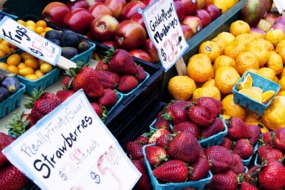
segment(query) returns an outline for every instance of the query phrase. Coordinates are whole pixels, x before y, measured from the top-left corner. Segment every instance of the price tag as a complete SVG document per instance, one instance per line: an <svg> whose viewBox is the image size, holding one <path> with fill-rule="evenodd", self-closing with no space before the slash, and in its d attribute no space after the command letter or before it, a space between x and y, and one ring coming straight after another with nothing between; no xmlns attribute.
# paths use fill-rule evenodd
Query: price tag
<svg viewBox="0 0 285 190"><path fill-rule="evenodd" d="M285 11L285 1L283 0L273 0L276 7L280 15L281 14L282 14L283 11Z"/></svg>
<svg viewBox="0 0 285 190"><path fill-rule="evenodd" d="M155 45L159 55L162 64L166 71L170 69L184 53L188 49L188 44L185 39L174 5L173 0L158 0L152 4L142 11L143 18L147 28L148 33L151 39Z"/></svg>
<svg viewBox="0 0 285 190"><path fill-rule="evenodd" d="M9 17L5 16L0 22L0 37L10 42L25 51L46 62L50 63L50 64L55 66L57 63L61 55L61 47L44 38L38 34L30 30Z"/></svg>
<svg viewBox="0 0 285 190"><path fill-rule="evenodd" d="M115 189L126 190L131 189L139 179L141 175L124 152L117 141L94 111L82 90L80 90L69 98L49 114L36 123L35 125L2 151L13 165L24 173L42 189L58 189L59 186L62 189L79 189L83 190L92 189Z"/></svg>

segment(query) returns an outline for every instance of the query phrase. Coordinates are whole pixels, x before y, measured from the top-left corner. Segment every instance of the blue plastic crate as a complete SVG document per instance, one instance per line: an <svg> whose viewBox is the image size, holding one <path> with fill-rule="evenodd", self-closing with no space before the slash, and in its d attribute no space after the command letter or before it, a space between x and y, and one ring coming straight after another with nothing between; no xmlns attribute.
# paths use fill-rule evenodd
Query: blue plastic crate
<svg viewBox="0 0 285 190"><path fill-rule="evenodd" d="M114 109L118 106L123 99L123 97L122 93L121 93L117 91L115 91L117 95L117 101L115 105L108 111L107 115L111 114Z"/></svg>
<svg viewBox="0 0 285 190"><path fill-rule="evenodd" d="M26 87L23 83L20 83L20 87L16 92L11 95L6 99L2 102L0 104L0 118L2 118L21 105L22 97L25 91Z"/></svg>
<svg viewBox="0 0 285 190"><path fill-rule="evenodd" d="M95 43L94 43L90 41L88 41L91 45L91 47L87 50L83 52L79 53L81 54L75 55L73 58L69 59L74 62L78 65L82 66L88 63L89 63L90 60L92 56L92 54L96 47Z"/></svg>
<svg viewBox="0 0 285 190"><path fill-rule="evenodd" d="M246 72L237 82L234 87L233 86L232 92L234 95L234 102L259 114L262 115L265 110L267 109L274 98L279 91L280 89L280 85L274 82L259 75L252 72ZM252 85L252 86L257 87L261 87L261 88L263 91L264 92L268 90L272 90L275 91L275 95L265 104L258 102L246 96L238 91L238 83L242 82L249 73L252 77L253 84Z"/></svg>
<svg viewBox="0 0 285 190"><path fill-rule="evenodd" d="M155 144L147 144L149 145L144 145L142 150L143 150L144 160L150 179L150 180L154 190L180 190L186 188L193 188L197 190L203 190L205 187L211 180L213 176L210 170L209 169L208 175L204 178L200 180L196 181L190 181L175 183L159 183L159 182L156 177L152 175L152 169L146 157L145 148L148 146L152 146Z"/></svg>

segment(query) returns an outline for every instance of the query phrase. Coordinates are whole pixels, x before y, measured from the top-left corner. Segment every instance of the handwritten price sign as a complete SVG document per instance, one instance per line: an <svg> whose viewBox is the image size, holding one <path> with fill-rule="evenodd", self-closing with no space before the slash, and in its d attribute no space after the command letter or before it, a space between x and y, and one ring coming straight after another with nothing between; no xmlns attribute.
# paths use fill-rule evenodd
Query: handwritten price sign
<svg viewBox="0 0 285 190"><path fill-rule="evenodd" d="M159 0L154 3L142 11L143 18L146 25L148 33L151 39L154 43L159 54L160 60L166 71L172 67L188 48L188 45L184 37L184 35L172 0Z"/></svg>
<svg viewBox="0 0 285 190"><path fill-rule="evenodd" d="M61 54L61 48L55 44L46 39L34 32L28 29L22 25L10 18L6 16L0 21L0 36L4 39L10 42L25 51L44 61L49 63L53 65L56 65L58 61Z"/></svg>

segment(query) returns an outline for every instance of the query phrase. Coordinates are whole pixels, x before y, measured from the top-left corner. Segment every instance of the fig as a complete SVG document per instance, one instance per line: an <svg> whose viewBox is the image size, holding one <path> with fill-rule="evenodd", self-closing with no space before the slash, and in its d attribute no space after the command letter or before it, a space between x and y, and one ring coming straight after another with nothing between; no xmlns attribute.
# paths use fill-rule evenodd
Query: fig
<svg viewBox="0 0 285 190"><path fill-rule="evenodd" d="M45 37L47 39L52 40L50 39L55 39L60 40L63 32L59 30L48 30L45 34L44 38Z"/></svg>
<svg viewBox="0 0 285 190"><path fill-rule="evenodd" d="M17 78L12 76L9 76L7 77L3 80L1 84L2 86L3 87L7 89L11 94L16 92L20 87L20 83L18 79Z"/></svg>
<svg viewBox="0 0 285 190"><path fill-rule="evenodd" d="M77 47L80 42L81 42L83 37L82 36L81 34L68 30L64 31L61 38L61 42L63 47Z"/></svg>
<svg viewBox="0 0 285 190"><path fill-rule="evenodd" d="M77 50L78 48L79 52L83 52L91 48L91 44L88 40L84 39L78 44Z"/></svg>
<svg viewBox="0 0 285 190"><path fill-rule="evenodd" d="M70 47L62 47L62 50L61 55L66 58L69 59L73 58L73 57L79 53L77 49L78 48Z"/></svg>
<svg viewBox="0 0 285 190"><path fill-rule="evenodd" d="M0 102L2 102L10 96L10 94L8 90L4 87L0 87Z"/></svg>

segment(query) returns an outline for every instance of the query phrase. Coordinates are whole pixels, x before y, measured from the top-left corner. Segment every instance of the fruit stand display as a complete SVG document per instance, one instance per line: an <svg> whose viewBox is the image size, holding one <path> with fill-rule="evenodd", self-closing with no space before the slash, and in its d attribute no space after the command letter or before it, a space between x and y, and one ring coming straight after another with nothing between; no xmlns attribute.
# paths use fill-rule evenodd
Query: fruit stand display
<svg viewBox="0 0 285 190"><path fill-rule="evenodd" d="M75 63L77 67L63 70L55 66L49 70L58 69L57 75L50 77L47 72L41 76L54 80L46 85L38 82L36 87L29 86L32 76L25 77L30 74L28 68L24 73L18 65L22 63L38 69L43 62L37 59L37 68L29 54L1 39L0 48L2 52L1 66L2 88L7 87L5 79L20 80L8 84L9 88L16 86L18 90L1 103L7 109L1 117L1 133L0 144L6 147L43 117L47 116L63 102L77 91L82 88L93 109L117 140L132 163L141 176L132 189L155 189L159 190L180 189L281 189L285 188L285 167L283 161L285 147L284 143L285 131L285 68L285 18L279 11L281 4L276 8L272 0L234 0L224 1L220 0L174 1L175 9L189 47L182 56L185 66L184 74L178 73L178 68L173 66L166 72L162 66L157 51L147 33L142 16L136 9L145 9L155 1L116 1L108 0L98 2L80 0L73 2L43 2L42 10L35 15L29 14L25 16L18 12L19 17L12 18L47 39L60 46L63 50L61 55ZM1 152L0 157L0 177L0 187L38 189L28 178L9 162ZM18 10L11 8L11 0L3 8L8 13L16 15ZM17 183L7 177L13 171L19 179ZM83 50L75 49L81 41ZM49 109L42 110L41 104ZM64 33L67 39L61 39ZM33 98L31 103L27 98Z"/></svg>

